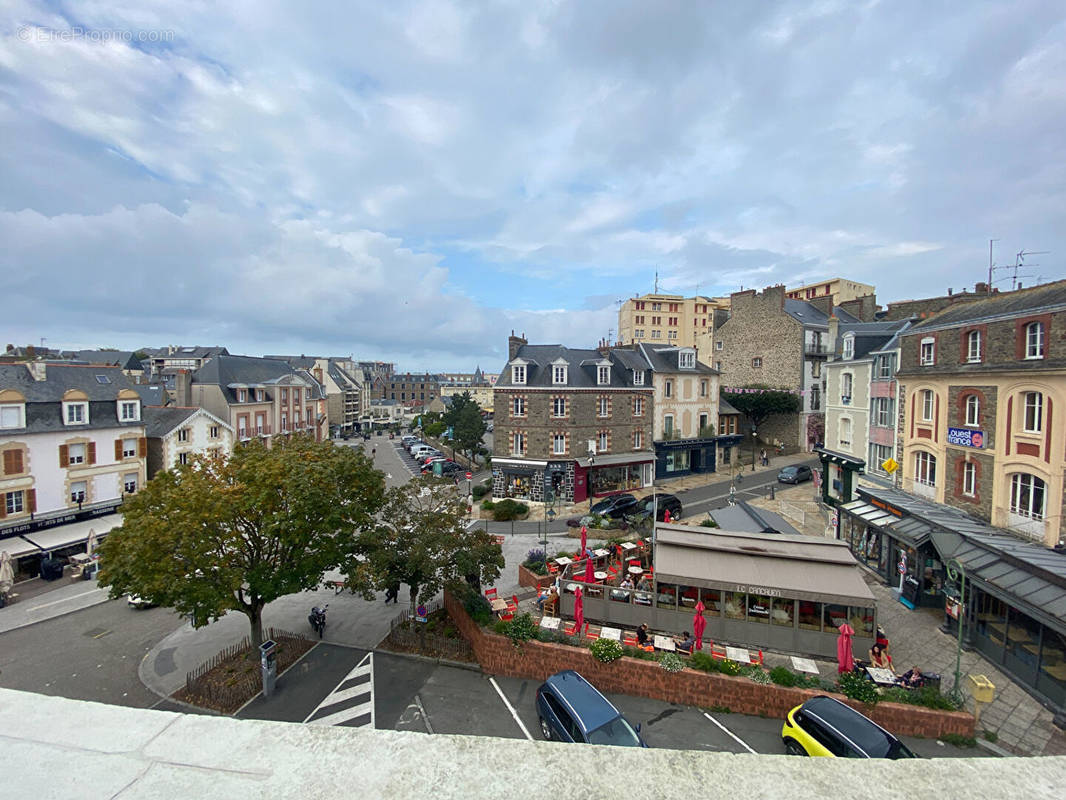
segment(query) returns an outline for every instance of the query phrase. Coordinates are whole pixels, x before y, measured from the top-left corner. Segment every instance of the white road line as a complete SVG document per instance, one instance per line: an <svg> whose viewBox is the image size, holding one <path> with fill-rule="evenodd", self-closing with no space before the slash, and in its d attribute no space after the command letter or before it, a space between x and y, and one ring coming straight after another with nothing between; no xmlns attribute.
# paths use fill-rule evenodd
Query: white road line
<svg viewBox="0 0 1066 800"><path fill-rule="evenodd" d="M330 715L313 720L306 724L331 726L340 724L362 716L370 715L370 727L374 726L373 699L365 704L340 711Z"/></svg>
<svg viewBox="0 0 1066 800"><path fill-rule="evenodd" d="M374 696L373 652L366 655L335 687L304 720L305 725L322 708L336 703L334 696L340 686L352 678L362 674L369 674L370 679L368 684L361 684L356 688L360 691L355 694L365 694L368 690L371 698L368 704L333 714L315 721L311 724L334 724L338 721L344 721L367 713L367 707L370 715L370 726L375 728ZM334 720L329 723L325 720Z"/></svg>
<svg viewBox="0 0 1066 800"><path fill-rule="evenodd" d="M493 676L488 679L508 709L516 722L527 739L532 742L533 738L528 730L517 714L515 709L508 700L495 680Z"/></svg>
<svg viewBox="0 0 1066 800"><path fill-rule="evenodd" d="M426 728L429 734L435 734L429 716L426 711L419 695L415 694L414 700L421 715Z"/></svg>
<svg viewBox="0 0 1066 800"><path fill-rule="evenodd" d="M718 721L707 712L703 712L704 716L737 742L747 750L750 754L757 754L757 752Z"/></svg>
<svg viewBox="0 0 1066 800"><path fill-rule="evenodd" d="M45 608L72 600L102 591L101 589L95 588L87 591L58 600L32 607L27 611L30 612Z"/></svg>
<svg viewBox="0 0 1066 800"><path fill-rule="evenodd" d="M369 684L363 683L341 691L336 691L327 697L325 701L320 705L320 709L339 704L353 698L370 693Z"/></svg>

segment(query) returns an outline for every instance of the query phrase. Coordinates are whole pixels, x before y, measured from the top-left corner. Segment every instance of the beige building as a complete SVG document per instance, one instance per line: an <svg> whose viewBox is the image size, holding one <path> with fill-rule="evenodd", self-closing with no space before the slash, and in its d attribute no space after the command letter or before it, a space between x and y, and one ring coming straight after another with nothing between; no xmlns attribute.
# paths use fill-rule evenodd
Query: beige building
<svg viewBox="0 0 1066 800"><path fill-rule="evenodd" d="M449 397L463 394L464 392L468 392L473 400L476 402L483 411L493 413L493 385L466 386L442 384L441 389L441 397ZM436 409L430 407L431 411Z"/></svg>
<svg viewBox="0 0 1066 800"><path fill-rule="evenodd" d="M187 463L192 456L198 454L227 455L232 451L235 439L233 427L201 407L163 407L145 407L144 412L146 434L148 441L148 477L153 477L157 472Z"/></svg>
<svg viewBox="0 0 1066 800"><path fill-rule="evenodd" d="M729 308L729 298L711 298L702 296L686 297L680 295L652 293L626 300L619 309L617 342L622 345L643 344L664 346L693 347L697 345L697 337L715 328L715 310L720 312Z"/></svg>
<svg viewBox="0 0 1066 800"><path fill-rule="evenodd" d="M876 294L874 286L842 278L833 278L826 280L804 284L798 287L786 289L786 297L790 299L809 301L822 297L831 297L834 306Z"/></svg>

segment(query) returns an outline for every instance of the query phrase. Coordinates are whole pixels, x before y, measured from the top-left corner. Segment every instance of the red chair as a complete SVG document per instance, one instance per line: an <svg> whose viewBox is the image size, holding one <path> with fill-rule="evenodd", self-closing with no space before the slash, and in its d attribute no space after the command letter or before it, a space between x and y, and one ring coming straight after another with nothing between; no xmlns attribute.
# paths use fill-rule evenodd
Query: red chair
<svg viewBox="0 0 1066 800"><path fill-rule="evenodd" d="M636 647L638 643L635 633L626 632L623 638L623 645L627 646Z"/></svg>
<svg viewBox="0 0 1066 800"><path fill-rule="evenodd" d="M518 599L516 594L513 594L512 599L508 603L508 607L509 611L513 612L518 609Z"/></svg>
<svg viewBox="0 0 1066 800"><path fill-rule="evenodd" d="M576 636L580 634L580 631L575 621L573 621L568 625L563 628L563 633L568 636Z"/></svg>
<svg viewBox="0 0 1066 800"><path fill-rule="evenodd" d="M601 637L598 632L594 633L591 629L589 623L586 623L585 631L585 635L587 639L591 640L595 640Z"/></svg>
<svg viewBox="0 0 1066 800"><path fill-rule="evenodd" d="M514 619L514 613L510 611L505 612L500 612L499 619L503 621L510 621Z"/></svg>
<svg viewBox="0 0 1066 800"><path fill-rule="evenodd" d="M547 569L548 567L548 573L553 575L558 574L559 570L558 565L553 562L548 562Z"/></svg>

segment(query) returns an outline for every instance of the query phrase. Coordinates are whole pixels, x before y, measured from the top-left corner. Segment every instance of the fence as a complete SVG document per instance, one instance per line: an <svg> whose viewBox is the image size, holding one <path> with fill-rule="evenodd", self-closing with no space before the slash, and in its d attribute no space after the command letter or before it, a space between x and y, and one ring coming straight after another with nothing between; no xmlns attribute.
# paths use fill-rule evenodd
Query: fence
<svg viewBox="0 0 1066 800"><path fill-rule="evenodd" d="M246 636L238 643L224 649L192 671L187 673L186 692L228 707L242 703L261 689L262 680L257 653L252 652L250 638ZM204 680L205 676L228 660L234 659L243 654L247 655L250 667L242 672L237 672L222 685ZM306 641L308 637L287 631L269 627L265 632L265 638L276 642L289 641ZM279 673L290 665L279 662L278 667Z"/></svg>
<svg viewBox="0 0 1066 800"><path fill-rule="evenodd" d="M444 636L435 632L425 630L424 624L412 622L414 615L408 610L404 610L390 624L389 642L401 648L410 648L425 654L432 654L439 658L464 661L475 661L473 649L467 640L461 637L453 638ZM443 604L438 601L426 607L427 616L443 608Z"/></svg>

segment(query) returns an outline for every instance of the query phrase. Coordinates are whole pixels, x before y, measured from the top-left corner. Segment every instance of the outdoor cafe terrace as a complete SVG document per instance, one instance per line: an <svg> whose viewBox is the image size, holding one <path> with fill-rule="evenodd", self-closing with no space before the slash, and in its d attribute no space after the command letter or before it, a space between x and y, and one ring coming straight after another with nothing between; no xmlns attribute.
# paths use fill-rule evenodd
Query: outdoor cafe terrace
<svg viewBox="0 0 1066 800"><path fill-rule="evenodd" d="M845 542L798 536L752 534L659 523L653 547L646 541L625 542L589 551L589 558L556 557L548 567L557 574L560 597L546 606L542 626L559 628L572 635L575 621L598 626L597 635L635 645L636 629L645 622L654 633L653 642L660 650L675 650L673 635L693 630L698 605L705 625L699 639L733 649L738 659L746 648L835 660L839 625L846 620L854 631L854 650L864 652L873 644L877 626L875 600ZM514 613L516 604L497 599L494 609L506 617ZM550 622L559 615L572 622Z"/></svg>

